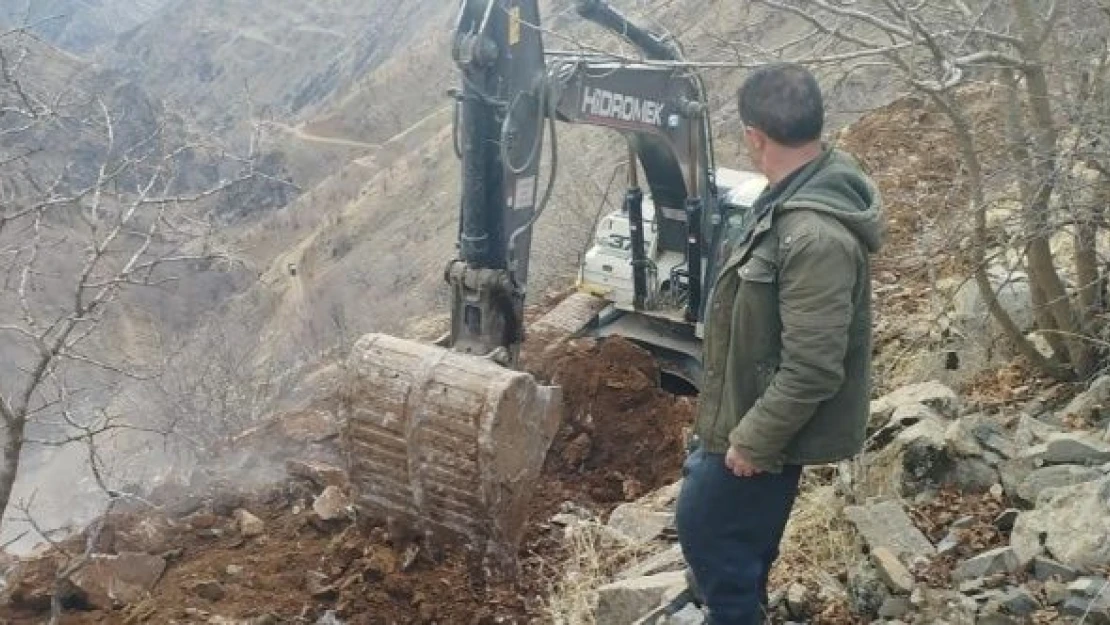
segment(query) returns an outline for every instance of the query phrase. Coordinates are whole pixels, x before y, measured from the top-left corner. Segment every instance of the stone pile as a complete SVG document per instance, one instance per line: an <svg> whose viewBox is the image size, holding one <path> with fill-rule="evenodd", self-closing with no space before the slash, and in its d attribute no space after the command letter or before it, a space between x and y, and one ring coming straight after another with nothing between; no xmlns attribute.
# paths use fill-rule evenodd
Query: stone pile
<svg viewBox="0 0 1110 625"><path fill-rule="evenodd" d="M859 535L863 553L855 569L839 573L854 622L1006 624L1059 622L1110 623L1110 412L1110 376L1098 380L1061 410L1050 411L1037 401L1012 414L988 414L969 409L952 390L936 382L908 386L873 402L866 452L837 468L838 491L849 503L843 514ZM658 545L657 552L598 590L597 622L607 625L687 625L703 623L705 617L686 578L680 550L668 537L673 525L673 500L678 484L642 500L619 507L610 517L609 527L637 543ZM818 611L821 596L799 583L772 592L774 622L802 622Z"/></svg>

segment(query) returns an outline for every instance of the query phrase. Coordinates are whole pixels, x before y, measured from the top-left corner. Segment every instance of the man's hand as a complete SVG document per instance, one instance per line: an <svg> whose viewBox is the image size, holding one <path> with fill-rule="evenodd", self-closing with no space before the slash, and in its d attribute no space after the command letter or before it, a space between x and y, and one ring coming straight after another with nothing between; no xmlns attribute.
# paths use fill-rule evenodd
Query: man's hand
<svg viewBox="0 0 1110 625"><path fill-rule="evenodd" d="M757 468L734 446L730 446L725 457L725 465L738 477L751 477L762 472Z"/></svg>

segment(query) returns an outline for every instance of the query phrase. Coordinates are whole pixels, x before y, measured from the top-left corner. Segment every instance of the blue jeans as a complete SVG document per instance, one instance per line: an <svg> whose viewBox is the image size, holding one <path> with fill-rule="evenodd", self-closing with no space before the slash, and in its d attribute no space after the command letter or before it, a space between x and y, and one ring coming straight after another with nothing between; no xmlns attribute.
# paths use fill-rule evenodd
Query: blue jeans
<svg viewBox="0 0 1110 625"><path fill-rule="evenodd" d="M676 526L683 553L708 608L712 625L757 625L765 621L768 576L779 551L779 545L797 494L802 466L786 466L781 473L762 473L752 477L736 477L724 464L724 454L710 454L697 447L687 458L683 468L684 480L676 505Z"/></svg>

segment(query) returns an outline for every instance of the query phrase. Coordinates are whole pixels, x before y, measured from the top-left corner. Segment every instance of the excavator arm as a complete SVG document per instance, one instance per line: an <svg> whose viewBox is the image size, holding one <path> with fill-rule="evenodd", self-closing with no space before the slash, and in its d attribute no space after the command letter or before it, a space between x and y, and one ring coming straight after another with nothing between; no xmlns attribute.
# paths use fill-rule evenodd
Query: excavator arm
<svg viewBox="0 0 1110 625"><path fill-rule="evenodd" d="M531 227L536 215L537 185L546 106L544 54L541 33L536 27L540 16L536 1L464 0L461 5L452 54L460 70L462 88L457 92L456 149L460 157L462 177L457 260L450 264L445 275L451 287L451 326L448 346L462 353L492 356L504 364L514 364L523 336L523 302L526 291L531 242Z"/></svg>
<svg viewBox="0 0 1110 625"><path fill-rule="evenodd" d="M445 344L464 353L492 356L505 365L513 365L523 337L522 312L526 290L533 224L550 195L539 190L539 172L545 137L554 144L556 132L544 130L554 120L616 130L626 137L632 162L626 203L633 221L632 246L638 305L646 306L647 286L640 209L642 198L635 162L642 166L656 210L661 248L685 253L688 263L681 277L686 291L686 321L699 321L703 294L703 247L710 236L702 217L714 194L705 98L700 80L688 68L649 61L677 61L681 56L675 46L631 23L602 0L579 0L578 13L627 39L642 50L649 62L623 61L575 53L544 54L536 0L466 0L461 7L453 53L461 73L457 135L463 171L458 259L449 266L446 277L451 286L451 333ZM557 154L553 149L552 168L557 167Z"/></svg>

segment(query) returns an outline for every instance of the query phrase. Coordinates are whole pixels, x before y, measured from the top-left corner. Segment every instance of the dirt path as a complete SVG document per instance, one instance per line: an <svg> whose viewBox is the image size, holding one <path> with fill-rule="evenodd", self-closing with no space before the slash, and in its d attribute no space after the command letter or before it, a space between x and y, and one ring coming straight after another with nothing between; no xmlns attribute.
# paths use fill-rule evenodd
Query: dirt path
<svg viewBox="0 0 1110 625"><path fill-rule="evenodd" d="M380 147L378 144L373 144L347 139L309 134L300 126L293 126L280 122L269 120L255 120L261 125L271 127L292 135L301 140L308 142L364 149L376 149Z"/></svg>

